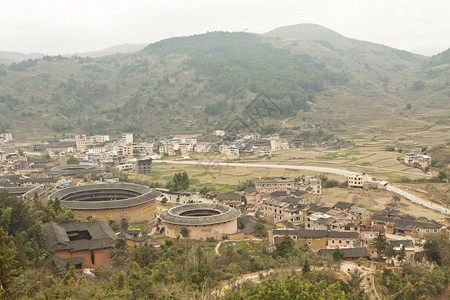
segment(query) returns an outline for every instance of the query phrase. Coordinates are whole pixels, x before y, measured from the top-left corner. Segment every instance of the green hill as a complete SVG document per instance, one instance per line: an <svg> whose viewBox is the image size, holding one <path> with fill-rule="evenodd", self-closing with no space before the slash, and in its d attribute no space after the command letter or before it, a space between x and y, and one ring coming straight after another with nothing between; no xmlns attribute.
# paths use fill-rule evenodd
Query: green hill
<svg viewBox="0 0 450 300"><path fill-rule="evenodd" d="M309 25L291 28L287 31L279 29L264 35L245 33L214 32L186 37L172 38L148 45L144 50L129 54L107 56L93 59L87 58L46 57L0 67L0 131L14 131L16 137L41 137L84 132L88 134L130 131L145 135L194 129L208 131L219 128L228 128L238 119L244 122L233 127L253 126L262 131L271 128L287 134L296 134L303 124L314 123L329 131L353 138L376 136L390 136L403 130L422 130L426 127L441 128L448 118L448 86L444 86L446 73L441 73L434 77L429 76L429 69L436 58L429 58L371 43L348 39L323 27ZM269 113L261 109L268 101L251 101L261 94L273 105ZM254 122L255 113L264 122Z"/></svg>

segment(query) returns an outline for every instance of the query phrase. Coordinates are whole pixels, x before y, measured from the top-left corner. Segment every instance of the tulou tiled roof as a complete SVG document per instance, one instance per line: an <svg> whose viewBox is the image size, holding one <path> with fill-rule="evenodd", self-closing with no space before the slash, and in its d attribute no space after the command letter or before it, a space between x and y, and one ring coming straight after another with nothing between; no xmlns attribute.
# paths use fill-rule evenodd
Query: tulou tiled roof
<svg viewBox="0 0 450 300"><path fill-rule="evenodd" d="M241 215L240 211L236 209L226 205L209 203L195 203L193 204L188 204L174 207L164 212L160 216L161 220L167 223L179 225L209 225L223 223L231 221L237 219ZM192 216L182 215L188 212L192 212L194 211L215 211L215 214L200 216Z"/></svg>
<svg viewBox="0 0 450 300"><path fill-rule="evenodd" d="M57 198L61 199L61 205L69 209L82 210L97 210L104 209L127 208L147 203L159 196L161 193L146 186L128 183L103 183L101 184L83 185L59 190L47 197L46 201ZM98 201L92 196L90 200L87 196L97 194L100 196L117 191L130 194L130 196L124 199L115 199ZM77 196L78 195L85 197L79 200L67 200Z"/></svg>
<svg viewBox="0 0 450 300"><path fill-rule="evenodd" d="M109 248L114 247L116 236L113 230L104 222L98 221L93 222L71 223L65 223L59 224L52 222L46 224L43 230L45 238L45 246L48 251L55 251L68 250L72 252L84 250L89 250ZM71 240L69 236L79 235L82 232L82 238Z"/></svg>
<svg viewBox="0 0 450 300"><path fill-rule="evenodd" d="M344 254L344 258L355 258L366 257L370 257L370 253L368 249L364 247L360 248L342 248L343 254ZM332 255L335 250L336 249L320 249L317 253L321 256L323 257Z"/></svg>

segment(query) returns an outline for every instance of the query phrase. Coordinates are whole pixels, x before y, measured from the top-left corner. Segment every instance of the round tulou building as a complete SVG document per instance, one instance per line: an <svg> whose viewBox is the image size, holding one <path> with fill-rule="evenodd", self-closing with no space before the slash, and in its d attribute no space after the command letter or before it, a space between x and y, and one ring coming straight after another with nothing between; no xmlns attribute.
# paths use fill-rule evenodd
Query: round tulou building
<svg viewBox="0 0 450 300"><path fill-rule="evenodd" d="M189 238L199 240L205 240L209 238L213 238L217 240L222 240L226 235L237 233L237 219L240 215L240 211L227 205L207 203L197 203L193 204L188 204L174 207L164 212L159 216L164 226L165 234L170 237L176 238L177 236L181 236L181 229L185 226L189 231Z"/></svg>
<svg viewBox="0 0 450 300"><path fill-rule="evenodd" d="M104 221L113 220L120 223L121 219L126 219L130 222L151 221L156 218L156 199L160 194L159 192L146 186L128 183L106 183L100 184L84 185L62 189L57 191L49 196L47 200L58 198L61 202L61 206L71 209L76 217L84 219L90 216L96 219Z"/></svg>
<svg viewBox="0 0 450 300"><path fill-rule="evenodd" d="M62 176L71 176L88 173L94 170L95 168L94 166L90 165L76 164L72 164L74 165L66 165L56 166L50 169L50 173L51 175Z"/></svg>

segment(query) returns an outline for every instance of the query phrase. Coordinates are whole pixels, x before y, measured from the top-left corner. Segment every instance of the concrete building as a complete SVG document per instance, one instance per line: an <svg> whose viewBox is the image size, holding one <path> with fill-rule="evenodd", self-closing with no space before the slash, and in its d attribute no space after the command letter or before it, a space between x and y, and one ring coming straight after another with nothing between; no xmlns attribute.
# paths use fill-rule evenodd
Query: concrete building
<svg viewBox="0 0 450 300"><path fill-rule="evenodd" d="M137 168L136 170L138 174L143 174L150 173L152 170L152 159L150 158L146 159L141 159L137 160Z"/></svg>
<svg viewBox="0 0 450 300"><path fill-rule="evenodd" d="M278 178L261 178L255 179L255 187L258 193L266 194L270 194L271 192L278 191L286 191L289 189L293 189L295 185L295 181L294 178L290 177L282 177Z"/></svg>
<svg viewBox="0 0 450 300"><path fill-rule="evenodd" d="M353 188L364 188L364 184L367 182L372 180L371 177L370 178L368 174L363 173L362 175L356 174L348 177L348 187Z"/></svg>
<svg viewBox="0 0 450 300"><path fill-rule="evenodd" d="M0 141L4 141L7 142L12 141L13 137L12 138L12 133L1 133L0 136Z"/></svg>
<svg viewBox="0 0 450 300"><path fill-rule="evenodd" d="M122 136L122 143L126 145L131 144L133 144L134 139L133 137L133 133L123 133Z"/></svg>
<svg viewBox="0 0 450 300"><path fill-rule="evenodd" d="M281 139L277 136L270 138L270 150L273 151L284 150L288 150L289 148L289 144L287 140L285 139Z"/></svg>

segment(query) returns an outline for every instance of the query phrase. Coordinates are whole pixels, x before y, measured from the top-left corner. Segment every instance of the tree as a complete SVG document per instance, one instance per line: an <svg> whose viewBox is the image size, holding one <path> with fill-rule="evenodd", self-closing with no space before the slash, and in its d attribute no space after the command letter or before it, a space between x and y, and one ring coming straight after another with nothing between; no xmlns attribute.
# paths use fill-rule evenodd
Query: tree
<svg viewBox="0 0 450 300"><path fill-rule="evenodd" d="M391 200L389 204L391 206L396 207L400 201L401 199L398 195L394 195Z"/></svg>
<svg viewBox="0 0 450 300"><path fill-rule="evenodd" d="M71 157L67 160L67 164L79 164L79 163L78 159L72 156L73 157Z"/></svg>
<svg viewBox="0 0 450 300"><path fill-rule="evenodd" d="M402 245L400 250L397 256L397 259L401 262L405 259L406 255L406 251L404 245Z"/></svg>
<svg viewBox="0 0 450 300"><path fill-rule="evenodd" d="M0 296L2 291L5 291L6 299L9 299L8 294L12 300L13 299L12 295L11 286L14 278L16 274L16 270L15 263L16 265L15 256L15 248L10 247L7 243L8 237L7 233L0 226Z"/></svg>
<svg viewBox="0 0 450 300"><path fill-rule="evenodd" d="M379 231L378 235L376 237L373 242L373 244L375 247L376 248L379 259L382 260L388 246L388 243L385 235L383 232Z"/></svg>
<svg viewBox="0 0 450 300"><path fill-rule="evenodd" d="M338 248L336 249L332 252L332 256L335 261L339 261L344 259L344 253L342 249Z"/></svg>
<svg viewBox="0 0 450 300"><path fill-rule="evenodd" d="M121 220L120 227L121 230L127 230L129 226L128 220L126 218L122 218Z"/></svg>
<svg viewBox="0 0 450 300"><path fill-rule="evenodd" d="M437 235L431 235L427 237L427 241L424 245L425 252L428 258L436 262L440 266L446 266L450 265L450 242L447 237L445 233Z"/></svg>
<svg viewBox="0 0 450 300"><path fill-rule="evenodd" d="M285 235L282 239L281 242L276 245L276 252L279 256L284 257L288 255L292 250L294 247L294 242L289 236Z"/></svg>
<svg viewBox="0 0 450 300"><path fill-rule="evenodd" d="M164 206L168 201L168 200L165 196L164 198L162 198L161 202Z"/></svg>
<svg viewBox="0 0 450 300"><path fill-rule="evenodd" d="M119 232L120 230L119 226L116 221L110 219L109 221L108 219L108 224L114 232Z"/></svg>
<svg viewBox="0 0 450 300"><path fill-rule="evenodd" d="M302 273L305 274L309 272L310 272L310 267L308 259L305 259L305 261L302 269Z"/></svg>
<svg viewBox="0 0 450 300"><path fill-rule="evenodd" d="M189 179L187 174L184 170L184 172L177 173L175 174L170 182L168 182L167 187L168 188L172 191L183 191L188 190L189 186Z"/></svg>
<svg viewBox="0 0 450 300"><path fill-rule="evenodd" d="M266 232L264 224L261 222L257 222L255 225L255 229L258 236L265 236Z"/></svg>
<svg viewBox="0 0 450 300"><path fill-rule="evenodd" d="M127 246L125 239L119 238L117 238L115 244L113 254L113 260L115 265L123 265L126 261L128 255Z"/></svg>
<svg viewBox="0 0 450 300"><path fill-rule="evenodd" d="M385 252L386 257L389 259L395 257L396 253L396 252L391 244L389 244L386 249Z"/></svg>
<svg viewBox="0 0 450 300"><path fill-rule="evenodd" d="M207 187L203 187L200 191L200 194L204 196L209 192L209 189Z"/></svg>
<svg viewBox="0 0 450 300"><path fill-rule="evenodd" d="M187 227L183 226L180 231L180 235L181 234L183 238L189 238L190 234L190 230Z"/></svg>
<svg viewBox="0 0 450 300"><path fill-rule="evenodd" d="M348 299L366 299L364 292L364 291L361 287L364 278L362 275L361 271L357 269L353 269L353 270L350 274L351 278L347 285L348 285L349 289L347 296Z"/></svg>

